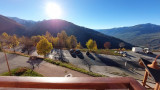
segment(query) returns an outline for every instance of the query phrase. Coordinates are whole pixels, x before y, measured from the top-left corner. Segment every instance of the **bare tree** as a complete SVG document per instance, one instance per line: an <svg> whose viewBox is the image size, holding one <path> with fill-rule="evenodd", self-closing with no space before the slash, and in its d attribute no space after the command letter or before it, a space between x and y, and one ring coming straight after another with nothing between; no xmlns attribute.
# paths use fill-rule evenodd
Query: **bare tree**
<svg viewBox="0 0 160 90"><path fill-rule="evenodd" d="M120 49L124 48L125 46L125 45L122 41L119 45Z"/></svg>

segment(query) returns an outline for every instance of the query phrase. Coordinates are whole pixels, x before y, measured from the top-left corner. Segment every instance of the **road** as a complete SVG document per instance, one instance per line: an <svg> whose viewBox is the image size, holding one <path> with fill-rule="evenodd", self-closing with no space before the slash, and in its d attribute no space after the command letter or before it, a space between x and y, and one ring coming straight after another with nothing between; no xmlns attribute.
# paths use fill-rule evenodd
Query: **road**
<svg viewBox="0 0 160 90"><path fill-rule="evenodd" d="M143 54L135 53L131 51L127 51L128 55L127 57L115 56L111 55L97 54L90 53L92 54L89 56L87 56L85 52L82 52L82 55L71 55L69 51L65 50L62 50L62 56L64 61L69 62L78 67L83 68L89 71L91 71L97 73L98 73L112 77L119 76L129 76L133 77L137 79L141 79L142 81L144 73L144 69L139 66L138 61L140 57L143 57L148 58L152 60L154 60L155 56L160 53L156 52L155 55L150 56ZM49 58L53 59L57 59L61 56L59 55L60 51L58 50L53 50L51 54L48 55ZM39 55L35 52L37 51L34 51L29 54L33 55Z"/></svg>
<svg viewBox="0 0 160 90"><path fill-rule="evenodd" d="M69 75L71 75L73 77L89 77L91 76L75 71L70 69L55 65L49 63L39 59L40 60L37 60L29 61L29 57L26 57L14 54L7 54L8 60L9 65L10 69L14 69L20 67L27 67L33 69L35 70L33 71L35 71L43 75L43 76L50 77L63 77ZM0 74L4 72L7 72L8 70L5 59L4 54L3 52L0 52Z"/></svg>
<svg viewBox="0 0 160 90"><path fill-rule="evenodd" d="M7 54L9 66L10 66L10 69L14 69L20 67L27 67L32 68L32 67L28 62L27 64L28 58L29 57L26 57L14 54ZM5 59L4 54L3 52L0 52L0 73L2 73L8 71L8 70Z"/></svg>

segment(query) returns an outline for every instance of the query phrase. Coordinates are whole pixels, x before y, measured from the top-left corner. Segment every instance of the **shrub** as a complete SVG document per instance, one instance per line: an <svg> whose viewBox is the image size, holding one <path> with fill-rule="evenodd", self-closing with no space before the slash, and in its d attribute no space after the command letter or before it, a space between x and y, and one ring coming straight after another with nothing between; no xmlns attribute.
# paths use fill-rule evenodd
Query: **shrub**
<svg viewBox="0 0 160 90"><path fill-rule="evenodd" d="M24 68L19 68L15 73L16 76L20 76L21 75L28 70L26 69L28 68L22 67Z"/></svg>

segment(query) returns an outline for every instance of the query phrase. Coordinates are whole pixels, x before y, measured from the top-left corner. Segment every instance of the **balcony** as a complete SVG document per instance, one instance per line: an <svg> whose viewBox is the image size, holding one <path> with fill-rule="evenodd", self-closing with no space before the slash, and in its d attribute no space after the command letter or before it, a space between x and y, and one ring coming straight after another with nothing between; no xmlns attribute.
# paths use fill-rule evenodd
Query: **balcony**
<svg viewBox="0 0 160 90"><path fill-rule="evenodd" d="M7 76L1 76L0 79L0 87L5 88L24 88L47 89L94 89L98 90L111 89L119 89L136 90L145 90L145 88L138 83L135 79L128 77L116 77L112 78L100 77L25 77Z"/></svg>

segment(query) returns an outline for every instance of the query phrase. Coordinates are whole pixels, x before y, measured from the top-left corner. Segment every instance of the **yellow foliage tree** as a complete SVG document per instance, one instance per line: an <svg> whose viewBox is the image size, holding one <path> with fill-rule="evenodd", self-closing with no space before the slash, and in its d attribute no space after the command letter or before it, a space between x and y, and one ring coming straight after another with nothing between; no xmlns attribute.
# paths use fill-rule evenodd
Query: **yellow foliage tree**
<svg viewBox="0 0 160 90"><path fill-rule="evenodd" d="M82 49L84 47L82 47L80 42L79 42L76 47L78 49Z"/></svg>
<svg viewBox="0 0 160 90"><path fill-rule="evenodd" d="M71 48L74 48L72 49L76 48L77 44L77 40L75 36L73 35L71 35L70 38L70 42Z"/></svg>
<svg viewBox="0 0 160 90"><path fill-rule="evenodd" d="M1 37L2 46L8 46L10 42L9 37L9 35L5 32L3 33L2 34L2 39Z"/></svg>
<svg viewBox="0 0 160 90"><path fill-rule="evenodd" d="M52 37L54 37L50 34L52 33L49 33L47 30L46 33L44 37L50 42L52 42Z"/></svg>
<svg viewBox="0 0 160 90"><path fill-rule="evenodd" d="M90 38L86 44L87 48L90 50L92 50L94 46L94 41L91 39Z"/></svg>
<svg viewBox="0 0 160 90"><path fill-rule="evenodd" d="M10 45L14 50L15 53L15 47L19 45L19 41L16 35L14 33L14 35L10 37L11 42Z"/></svg>
<svg viewBox="0 0 160 90"><path fill-rule="evenodd" d="M44 55L45 58L46 56L53 48L52 43L51 43L45 38L44 38L38 42L36 47L38 55L39 54L40 55Z"/></svg>
<svg viewBox="0 0 160 90"><path fill-rule="evenodd" d="M93 50L97 50L98 48L97 49L97 45L96 41L93 41Z"/></svg>
<svg viewBox="0 0 160 90"><path fill-rule="evenodd" d="M68 37L65 31L63 30L61 33L62 43L63 41L62 46L64 48L66 48L66 41Z"/></svg>
<svg viewBox="0 0 160 90"><path fill-rule="evenodd" d="M35 47L39 41L44 37L39 35L37 36L32 36L31 39L34 45Z"/></svg>

